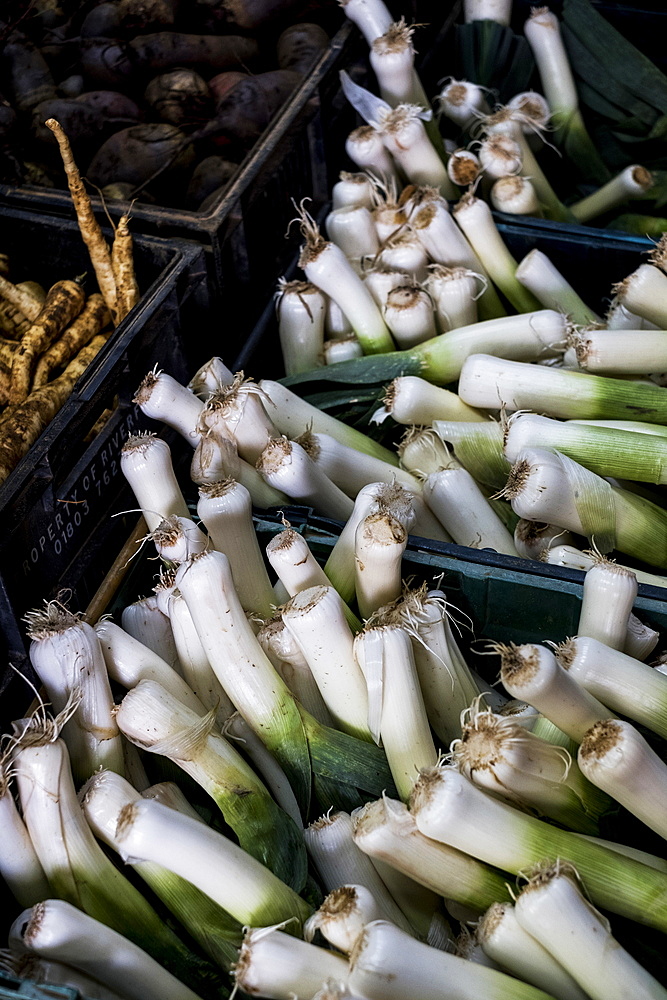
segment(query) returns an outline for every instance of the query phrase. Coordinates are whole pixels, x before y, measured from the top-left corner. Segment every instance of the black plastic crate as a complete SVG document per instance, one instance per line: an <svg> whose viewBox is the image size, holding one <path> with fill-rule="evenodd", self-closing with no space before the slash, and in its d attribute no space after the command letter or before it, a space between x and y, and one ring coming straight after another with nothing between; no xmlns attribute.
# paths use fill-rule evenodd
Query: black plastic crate
<svg viewBox="0 0 667 1000"><path fill-rule="evenodd" d="M25 654L20 620L25 611L66 587L84 604L103 578L109 553L116 553L137 519L136 513L110 518L110 514L134 508L134 500L119 470L118 455L128 433L155 429L131 401L140 378L155 364L182 380L219 348L211 330L203 249L192 242L138 236L134 245L141 299L76 384L66 403L0 489L0 510L4 528L0 542L0 618L3 660L18 665ZM17 281L29 276L49 284L61 278L92 271L77 225L53 218L41 219L28 212L1 212L4 247L10 250ZM106 409L112 412L99 432L93 427ZM5 675L0 686L0 702L4 697Z"/></svg>

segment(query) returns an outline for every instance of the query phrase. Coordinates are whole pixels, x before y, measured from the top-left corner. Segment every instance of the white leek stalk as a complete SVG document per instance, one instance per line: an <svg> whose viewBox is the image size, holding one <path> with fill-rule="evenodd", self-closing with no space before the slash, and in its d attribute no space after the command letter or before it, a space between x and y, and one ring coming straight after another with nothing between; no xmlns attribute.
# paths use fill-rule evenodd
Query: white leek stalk
<svg viewBox="0 0 667 1000"><path fill-rule="evenodd" d="M667 676L621 651L611 650L596 639L583 636L577 636L556 647L556 656L562 667L572 674L577 683L612 710L620 713L650 728L667 739Z"/></svg>
<svg viewBox="0 0 667 1000"><path fill-rule="evenodd" d="M179 669L178 656L170 623L168 618L158 605L157 595L154 594L126 606L121 613L121 627L134 638L151 649L175 669Z"/></svg>
<svg viewBox="0 0 667 1000"><path fill-rule="evenodd" d="M403 1000L410 995L424 1000L442 1000L444 982L450 994L462 1000L476 1000L481 996L493 1000L546 1000L547 994L500 972L449 954L416 941L400 929L385 921L377 920L367 925L350 959L351 969L348 980L349 987L369 1000Z"/></svg>
<svg viewBox="0 0 667 1000"><path fill-rule="evenodd" d="M383 313L386 322L399 348L406 348L434 337L436 332L432 303L426 292L418 285L405 285L393 289L388 295Z"/></svg>
<svg viewBox="0 0 667 1000"><path fill-rule="evenodd" d="M580 743L588 729L596 722L613 718L613 713L577 683L573 676L561 667L554 655L547 647L530 644L505 646L498 644L495 648L501 657L501 679L507 691L514 697L519 698L531 704L572 739Z"/></svg>
<svg viewBox="0 0 667 1000"><path fill-rule="evenodd" d="M324 701L337 727L350 734L366 740L371 738L367 723L368 711L368 696L363 675L354 658L352 632L347 624L342 600L333 588L316 586L297 593L283 609L282 616L286 628L300 647L314 677Z"/></svg>
<svg viewBox="0 0 667 1000"><path fill-rule="evenodd" d="M596 723L586 732L578 752L579 766L588 779L615 799L661 837L667 839L667 766L634 726L625 721L612 719Z"/></svg>
<svg viewBox="0 0 667 1000"><path fill-rule="evenodd" d="M234 375L224 363L220 357L214 356L198 369L188 384L188 389L203 400L226 385L231 385L234 380Z"/></svg>
<svg viewBox="0 0 667 1000"><path fill-rule="evenodd" d="M302 823L299 807L290 785L281 767L248 725L239 713L235 712L227 721L223 734L227 738L235 740L262 778L281 809L292 819L300 830Z"/></svg>
<svg viewBox="0 0 667 1000"><path fill-rule="evenodd" d="M613 210L628 200L641 197L653 186L653 177L647 169L640 165L633 165L627 167L611 180L599 188L594 193L570 206L571 211L579 223L585 224L590 220L606 212Z"/></svg>
<svg viewBox="0 0 667 1000"><path fill-rule="evenodd" d="M530 142L531 137L539 138L538 132L548 126L551 112L548 104L543 95L535 91L525 91L515 95L507 102L507 106L510 110L519 112L521 116L521 130Z"/></svg>
<svg viewBox="0 0 667 1000"><path fill-rule="evenodd" d="M401 565L408 538L406 530L401 523L388 512L379 512L367 516L358 526L355 535L355 589L360 615L365 620L379 608L396 600L401 591Z"/></svg>
<svg viewBox="0 0 667 1000"><path fill-rule="evenodd" d="M529 179L532 183L539 201L547 218L563 221L574 221L572 214L560 201L550 184L533 152L524 129L532 120L522 111L506 106L499 109L491 116L485 119L484 125L488 134L496 133L507 134L520 145L522 156L521 175ZM533 125L535 134L539 134L539 127Z"/></svg>
<svg viewBox="0 0 667 1000"><path fill-rule="evenodd" d="M470 931L467 926L462 925L459 935L455 938L454 945L454 954L470 962L490 968L498 971L502 971L496 962L485 953L478 940L476 930Z"/></svg>
<svg viewBox="0 0 667 1000"><path fill-rule="evenodd" d="M322 237L315 222L304 211L301 215L301 232L306 241L300 252L299 265L305 272L307 279L332 298L346 315L365 352L369 354L380 353L392 350L393 342L379 311L370 293L340 248Z"/></svg>
<svg viewBox="0 0 667 1000"><path fill-rule="evenodd" d="M379 459L363 454L339 441L327 434L306 432L298 437L298 443L302 445L312 459L332 481L352 499L356 497L360 490L371 483L382 482L389 484L398 482L416 493L421 492L421 485L415 477L404 471ZM438 393L445 390L433 390Z"/></svg>
<svg viewBox="0 0 667 1000"><path fill-rule="evenodd" d="M426 836L464 851L507 872L522 872L545 858L558 858L575 865L594 903L649 926L664 928L667 918L661 901L667 889L667 875L571 832L563 830L523 813L483 792L452 767L439 766L422 772L411 797L410 810L420 831Z"/></svg>
<svg viewBox="0 0 667 1000"><path fill-rule="evenodd" d="M558 18L546 8L533 8L530 16L524 24L524 35L530 46L539 72L543 92L550 108L553 121L558 125L559 140L567 155L587 179L597 183L609 176L597 150L588 134L578 106L577 90L561 34Z"/></svg>
<svg viewBox="0 0 667 1000"><path fill-rule="evenodd" d="M274 489L266 483L254 466L240 458L235 443L221 435L214 430L210 430L202 439L194 454L190 472L191 478L199 485L218 482L225 479L233 479L241 483L249 490L254 505L261 508L280 506L288 499L281 492Z"/></svg>
<svg viewBox="0 0 667 1000"><path fill-rule="evenodd" d="M62 712L72 697L77 699L77 707L64 727L76 779L80 784L101 766L122 774L124 769L123 754L119 730L114 717L114 703L100 642L93 628L57 602L49 602L43 610L30 612L27 616L30 644L30 660L56 713Z"/></svg>
<svg viewBox="0 0 667 1000"><path fill-rule="evenodd" d="M470 672L454 638L449 620L451 613L444 594L438 591L427 592L424 587L415 591L408 591L402 601L398 602L384 620L401 624L411 634L413 651L420 684L429 720L443 747L449 747L452 740L461 734L461 714L479 695L479 689Z"/></svg>
<svg viewBox="0 0 667 1000"><path fill-rule="evenodd" d="M657 328L653 324L628 310L624 304L616 296L612 299L605 318L606 322L606 326L608 330L619 329L633 330L651 328Z"/></svg>
<svg viewBox="0 0 667 1000"><path fill-rule="evenodd" d="M436 420L483 422L487 419L484 414L464 404L454 392L436 386L417 376L399 376L388 385L382 401L388 414L398 423L409 425L430 425Z"/></svg>
<svg viewBox="0 0 667 1000"><path fill-rule="evenodd" d="M43 869L23 820L17 808L11 789L6 767L3 762L0 766L0 824L3 834L0 844L0 874L14 898L20 906L27 907L47 897L51 891Z"/></svg>
<svg viewBox="0 0 667 1000"><path fill-rule="evenodd" d="M498 797L509 801L518 807L553 819L567 827L582 833L595 834L599 832L598 823L600 815L608 809L610 804L608 797L600 794L587 782L567 751L544 741L526 729L513 717L505 717L489 711L480 711L475 704L468 711L461 738L452 744L453 759L461 772L473 782Z"/></svg>
<svg viewBox="0 0 667 1000"><path fill-rule="evenodd" d="M578 364L584 371L604 375L645 375L655 371L667 370L667 331L639 330L634 331L622 330L581 330L571 338L575 348Z"/></svg>
<svg viewBox="0 0 667 1000"><path fill-rule="evenodd" d="M393 107L402 104L416 104L425 108L429 107L428 99L414 69L414 59L415 55L412 39L414 27L406 24L405 19L401 17L400 21L392 23L385 33L373 41L370 47L369 58L371 68L377 77L381 98Z"/></svg>
<svg viewBox="0 0 667 1000"><path fill-rule="evenodd" d="M429 427L421 428L412 426L407 428L399 445L399 455L403 466L412 473L424 479L429 473L434 472L448 465L451 456L435 432Z"/></svg>
<svg viewBox="0 0 667 1000"><path fill-rule="evenodd" d="M275 423L280 433L290 438L296 438L307 429L328 434L345 444L365 454L373 455L392 465L398 465L396 455L391 451L362 433L350 427L304 400L279 382L262 379L260 386L272 404L271 411Z"/></svg>
<svg viewBox="0 0 667 1000"><path fill-rule="evenodd" d="M194 447L200 442L197 427L203 404L198 396L165 372L154 369L145 376L140 385L133 400L146 416L164 423L175 430Z"/></svg>
<svg viewBox="0 0 667 1000"><path fill-rule="evenodd" d="M366 173L353 173L342 170L339 175L339 179L332 187L332 204L334 209L340 208L347 205L362 205L370 210L373 204L372 187L369 177Z"/></svg>
<svg viewBox="0 0 667 1000"><path fill-rule="evenodd" d="M202 984L194 957L176 935L171 931L136 888L120 873L95 840L77 800L66 747L62 740L54 738L53 727L44 727L41 732L25 734L14 752L17 782L25 823L53 893L125 936L148 952L185 982Z"/></svg>
<svg viewBox="0 0 667 1000"><path fill-rule="evenodd" d="M327 215L325 226L329 239L340 248L348 259L357 260L368 255L373 257L379 249L379 242L373 218L368 208L361 206L346 206L333 210Z"/></svg>
<svg viewBox="0 0 667 1000"><path fill-rule="evenodd" d="M473 184L479 175L481 169L481 165L478 157L473 153L465 149L457 149L450 156L447 163L447 170L450 180L459 187L466 188Z"/></svg>
<svg viewBox="0 0 667 1000"><path fill-rule="evenodd" d="M207 711L215 710L217 723L221 726L235 709L213 671L203 648L186 603L181 594L177 592L170 597L168 604L168 612L184 679Z"/></svg>
<svg viewBox="0 0 667 1000"><path fill-rule="evenodd" d="M552 310L539 310L531 313L479 322L441 335L407 350L394 352L379 358L363 358L347 363L338 373L346 381L357 382L369 377L371 373L374 381L406 374L419 375L439 385L446 385L459 378L465 360L472 354L484 350L491 354L497 353L504 357L511 353L513 358L525 361L542 359L558 355L560 351L558 345L562 340L566 318ZM632 393L641 390L641 395L666 392L661 387L631 384ZM575 377L575 373L543 368L544 372ZM590 378L598 382L600 378L576 373L577 378ZM626 388L620 391L622 395L629 395ZM500 408L497 395L494 408ZM608 378L605 382L617 382Z"/></svg>
<svg viewBox="0 0 667 1000"><path fill-rule="evenodd" d="M258 470L268 483L304 505L312 506L319 512L334 519L345 520L349 517L353 506L352 501L329 479L318 465L310 459L305 449L295 441L289 441L286 437L272 438L262 453L257 464Z"/></svg>
<svg viewBox="0 0 667 1000"><path fill-rule="evenodd" d="M416 235L424 246L431 260L435 263L451 267L462 267L479 274L484 277L488 277L486 269L452 217L444 198L421 205L411 216L410 223ZM505 311L493 286L489 281L480 298L480 311L484 319L488 319L505 315Z"/></svg>
<svg viewBox="0 0 667 1000"><path fill-rule="evenodd" d="M116 832L118 847L124 857L133 862L141 860L159 864L188 880L243 924L260 926L293 918L300 924L310 913L309 905L258 861L231 841L206 825L154 800L143 799L125 807L121 813Z"/></svg>
<svg viewBox="0 0 667 1000"><path fill-rule="evenodd" d="M410 279L407 273L388 269L381 266L374 265L373 267L365 271L363 277L365 283L378 306L383 309L388 295L395 288L401 285L409 283Z"/></svg>
<svg viewBox="0 0 667 1000"><path fill-rule="evenodd" d="M368 688L369 726L377 743L382 741L396 787L402 799L407 800L420 768L434 764L437 757L420 688L409 636L399 625L369 626L358 634L354 643L354 654L363 671Z"/></svg>
<svg viewBox="0 0 667 1000"><path fill-rule="evenodd" d="M357 995L352 993L343 981L329 979L316 994L314 994L312 1000L364 1000Z"/></svg>
<svg viewBox="0 0 667 1000"><path fill-rule="evenodd" d="M616 650L622 650L625 644L627 634L629 617L637 595L637 579L635 574L606 559L602 559L587 572L585 578L577 634L595 639Z"/></svg>
<svg viewBox="0 0 667 1000"><path fill-rule="evenodd" d="M278 318L278 330L284 367L287 375L295 374L315 367L320 364L324 337L324 320L326 308L325 296L315 286L308 282L294 281L287 282L281 278L276 298L276 310Z"/></svg>
<svg viewBox="0 0 667 1000"><path fill-rule="evenodd" d="M229 697L251 727L276 757L287 774L298 800L306 802L310 785L310 765L301 716L290 691L278 675L257 641L234 589L229 561L222 553L210 551L181 566L177 574L177 585L186 601L211 666Z"/></svg>
<svg viewBox="0 0 667 1000"><path fill-rule="evenodd" d="M368 45L371 46L374 40L385 33L389 28L393 20L392 15L382 0L342 0L342 6L345 14L357 27L363 35Z"/></svg>
<svg viewBox="0 0 667 1000"><path fill-rule="evenodd" d="M319 908L308 920L303 928L306 941L311 942L317 930L340 952L349 955L367 923L382 917L382 912L371 892L364 885L344 885L328 894Z"/></svg>
<svg viewBox="0 0 667 1000"><path fill-rule="evenodd" d="M511 0L464 0L464 19L466 24L476 20L493 20L503 26L509 26L512 6Z"/></svg>
<svg viewBox="0 0 667 1000"><path fill-rule="evenodd" d="M345 603L350 603L355 595L355 560L354 551L356 531L360 523L370 514L387 509L396 517L396 512L393 508L396 496L401 497L401 490L384 483L370 484L359 491L355 500L352 514L348 519L341 532L324 567L327 576L342 598ZM409 531L415 521L411 520L409 524L405 522L404 526ZM412 509L409 499L405 507Z"/></svg>
<svg viewBox="0 0 667 1000"><path fill-rule="evenodd" d="M563 545L571 545L572 537L570 533L558 526L542 522L519 519L514 532L514 542L518 553L521 557L537 560L542 560L543 556L549 553L554 543L557 542ZM545 557L544 561L548 561Z"/></svg>
<svg viewBox="0 0 667 1000"><path fill-rule="evenodd" d="M381 136L385 146L410 183L418 185L430 185L438 188L443 197L455 197L456 190L449 179L443 161L431 142L421 117L424 111L416 104L403 103L384 116L381 123Z"/></svg>
<svg viewBox="0 0 667 1000"><path fill-rule="evenodd" d="M589 423L570 420L563 422L530 413L518 413L510 419L505 435L504 451L508 461L514 463L524 449L537 448L557 451L578 462L599 475L662 484L667 483L667 438L659 435L641 433L631 429L633 425L629 423L624 427L615 427L612 422Z"/></svg>
<svg viewBox="0 0 667 1000"><path fill-rule="evenodd" d="M491 188L490 195L492 205L498 211L514 215L527 215L541 217L543 212L533 184L528 178L520 176L508 176L498 178Z"/></svg>
<svg viewBox="0 0 667 1000"><path fill-rule="evenodd" d="M587 1000L588 994L584 993L575 980L540 942L522 927L511 904L497 902L489 908L478 925L476 935L485 953L506 971L521 980L542 989L557 1000Z"/></svg>
<svg viewBox="0 0 667 1000"><path fill-rule="evenodd" d="M543 306L567 313L571 321L577 324L588 324L598 322L601 318L587 306L558 270L546 254L535 247L523 258L516 269L515 275L517 280L534 295Z"/></svg>
<svg viewBox="0 0 667 1000"><path fill-rule="evenodd" d="M129 436L121 451L120 467L134 494L138 506L143 512L149 531L153 531L163 518L173 514L188 517L189 511L174 473L169 444L151 432Z"/></svg>
<svg viewBox="0 0 667 1000"><path fill-rule="evenodd" d="M398 205L395 199L391 196L394 185L388 186L389 192L386 200L380 200L373 211L373 218L378 238L382 244L404 231L407 224L407 217L403 208ZM381 193L375 192L375 199L381 199ZM372 261L372 266L376 267L376 260Z"/></svg>
<svg viewBox="0 0 667 1000"><path fill-rule="evenodd" d="M309 998L322 987L328 978L343 979L347 974L347 961L340 955L297 939L279 929L282 925L271 927L247 928L235 972L236 984L244 993L279 1000L293 1000L297 998Z"/></svg>
<svg viewBox="0 0 667 1000"><path fill-rule="evenodd" d="M490 548L509 555L517 555L512 536L486 500L470 473L465 469L445 469L429 476L424 484L424 499L457 544L478 548Z"/></svg>
<svg viewBox="0 0 667 1000"><path fill-rule="evenodd" d="M410 929L410 925L388 891L370 858L357 846L353 837L353 820L349 814L344 812L327 813L304 830L306 846L325 890L330 893L342 885L349 884L361 885L371 892L384 917L391 920L399 926Z"/></svg>
<svg viewBox="0 0 667 1000"><path fill-rule="evenodd" d="M207 955L216 963L228 970L236 958L242 935L241 926L205 894L181 877L158 865L139 861L131 866L188 931ZM110 771L99 771L91 778L81 791L80 798L86 819L96 836L114 850L118 850L116 830L120 813L129 803L141 800L139 793L124 779Z"/></svg>
<svg viewBox="0 0 667 1000"><path fill-rule="evenodd" d="M142 680L152 680L156 681L189 708L202 716L206 714L204 706L185 680L163 660L147 647L137 641L111 620L101 619L94 628L100 640L105 661L110 678L129 690L134 687Z"/></svg>
<svg viewBox="0 0 667 1000"><path fill-rule="evenodd" d="M295 530L288 528L273 537L265 548L269 562L291 598L302 590L317 586L328 586L329 582L323 570L312 553L305 538Z"/></svg>
<svg viewBox="0 0 667 1000"><path fill-rule="evenodd" d="M124 936L99 922L63 900L47 899L19 915L10 929L10 941L14 946L73 966L118 991L129 1000L199 1000L196 994L164 969L161 965Z"/></svg>
<svg viewBox="0 0 667 1000"><path fill-rule="evenodd" d="M414 233L406 230L397 232L385 240L377 258L381 266L395 270L404 272L408 274L408 284L420 284L426 279L427 275L428 256L424 246Z"/></svg>
<svg viewBox="0 0 667 1000"><path fill-rule="evenodd" d="M613 937L607 919L592 906L578 883L578 872L558 863L538 872L518 896L515 907L516 918L522 928L538 941L567 971L591 1000L622 1000L631 996L640 1000L666 1000L667 992Z"/></svg>
<svg viewBox="0 0 667 1000"><path fill-rule="evenodd" d="M325 331L328 337L332 339L344 339L353 333L351 324L339 305L332 299L326 295Z"/></svg>
<svg viewBox="0 0 667 1000"><path fill-rule="evenodd" d="M348 136L345 143L345 151L348 157L354 162L356 166L379 179L386 181L397 178L397 172L392 158L385 146L379 133L372 126L366 125L353 130Z"/></svg>
<svg viewBox="0 0 667 1000"><path fill-rule="evenodd" d="M439 330L443 332L475 323L477 319L477 299L480 293L479 284L481 276L477 273L461 267L447 268L442 265L433 265L427 284L428 291L434 301Z"/></svg>
<svg viewBox="0 0 667 1000"><path fill-rule="evenodd" d="M207 537L191 519L173 515L162 520L151 534L151 538L155 545L159 556L164 560L177 564L204 550L209 543Z"/></svg>
<svg viewBox="0 0 667 1000"><path fill-rule="evenodd" d="M363 350L356 336L353 334L344 338L324 341L322 351L323 359L325 365L335 364L363 356Z"/></svg>
<svg viewBox="0 0 667 1000"><path fill-rule="evenodd" d="M437 100L439 112L457 125L463 131L467 131L483 116L489 113L489 108L485 97L484 88L474 83L462 80L450 79L439 93Z"/></svg>
<svg viewBox="0 0 667 1000"><path fill-rule="evenodd" d="M254 465L268 442L277 432L263 404L263 394L260 388L250 380L244 378L244 372L238 372L233 384L210 396L202 411L199 427L203 435L213 428L222 436L230 438L236 444L240 457Z"/></svg>
<svg viewBox="0 0 667 1000"><path fill-rule="evenodd" d="M155 800L170 808L174 809L200 822L204 823L205 821L190 803L177 784L173 782L165 781L149 786L142 791L142 797L148 799Z"/></svg>
<svg viewBox="0 0 667 1000"><path fill-rule="evenodd" d="M505 492L515 512L521 517L554 523L591 538L600 551L606 552L613 548L658 566L667 566L667 545L662 544L662 534L667 518L663 509L640 496L610 485L604 480L560 453L532 448L521 451L512 469Z"/></svg>
<svg viewBox="0 0 667 1000"><path fill-rule="evenodd" d="M118 710L118 724L128 738L147 751L167 757L207 791L217 804L227 823L234 831L242 847L286 881L290 878L290 867L299 868L298 853L292 860L288 855L298 842L295 827L276 806L260 779L230 743L214 729L212 714L203 718L195 715L154 682L144 680L125 696ZM243 800L243 796L252 796L253 806L251 810ZM285 843L279 844L278 830Z"/></svg>
<svg viewBox="0 0 667 1000"><path fill-rule="evenodd" d="M632 657L642 661L647 659L651 652L655 649L660 637L658 632L640 621L634 614L630 614L628 621L628 626L623 647L623 651Z"/></svg>
<svg viewBox="0 0 667 1000"><path fill-rule="evenodd" d="M262 648L278 673L295 697L312 716L325 726L333 726L333 721L320 692L307 661L296 641L286 628L281 618L269 620L256 635Z"/></svg>
<svg viewBox="0 0 667 1000"><path fill-rule="evenodd" d="M451 940L451 930L439 910L440 899L437 893L419 883L385 861L371 857L372 862L386 887L408 921L416 936L436 946L434 938L438 935L446 940ZM360 810L354 809L353 825Z"/></svg>
<svg viewBox="0 0 667 1000"><path fill-rule="evenodd" d="M274 592L267 573L252 519L252 500L249 492L243 485L231 480L200 486L197 514L206 527L214 548L226 555L231 565L235 588L244 610L254 612L264 616L269 616L276 601Z"/></svg>
<svg viewBox="0 0 667 1000"><path fill-rule="evenodd" d="M485 177L494 180L516 174L521 170L522 164L521 146L510 136L499 133L493 133L480 143L478 154Z"/></svg>
<svg viewBox="0 0 667 1000"><path fill-rule="evenodd" d="M535 296L520 284L516 276L517 264L500 235L492 216L490 208L486 203L470 194L466 194L459 201L454 211L456 221L495 284L506 297L518 312L528 312L537 308L539 303Z"/></svg>

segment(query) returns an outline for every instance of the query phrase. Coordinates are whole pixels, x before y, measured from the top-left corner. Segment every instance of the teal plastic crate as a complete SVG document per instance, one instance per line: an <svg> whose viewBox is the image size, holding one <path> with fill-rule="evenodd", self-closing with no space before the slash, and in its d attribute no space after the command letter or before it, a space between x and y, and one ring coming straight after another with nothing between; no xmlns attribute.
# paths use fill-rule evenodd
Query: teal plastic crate
<svg viewBox="0 0 667 1000"><path fill-rule="evenodd" d="M86 1000L78 990L63 986L38 985L28 980L18 979L0 971L0 1000L11 1000L18 997L33 1000Z"/></svg>

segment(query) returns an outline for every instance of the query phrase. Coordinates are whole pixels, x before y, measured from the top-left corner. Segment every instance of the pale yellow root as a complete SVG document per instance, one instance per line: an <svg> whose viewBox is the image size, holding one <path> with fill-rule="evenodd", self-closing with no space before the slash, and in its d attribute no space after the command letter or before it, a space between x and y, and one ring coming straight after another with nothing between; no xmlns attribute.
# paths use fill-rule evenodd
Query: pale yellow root
<svg viewBox="0 0 667 1000"><path fill-rule="evenodd" d="M34 322L37 318L43 306L35 296L18 285L14 285L5 278L0 275L0 296L9 303L16 309L26 318Z"/></svg>
<svg viewBox="0 0 667 1000"><path fill-rule="evenodd" d="M62 374L52 382L34 391L28 398L18 405L9 407L3 416L0 426L0 483L4 482L21 459L28 451L48 424L67 400L76 382L107 340L107 335L97 335L70 363Z"/></svg>
<svg viewBox="0 0 667 1000"><path fill-rule="evenodd" d="M132 237L128 227L129 215L123 215L120 219L117 226L111 253L112 264L117 294L117 323L122 320L139 300L139 291L136 279L134 266Z"/></svg>
<svg viewBox="0 0 667 1000"><path fill-rule="evenodd" d="M12 382L9 398L10 404L17 404L25 400L30 392L34 367L40 355L51 346L53 342L81 311L85 302L85 294L81 285L73 281L64 280L56 283L49 291L43 308L38 318L23 337L12 360Z"/></svg>
<svg viewBox="0 0 667 1000"><path fill-rule="evenodd" d="M100 293L94 293L87 300L81 313L65 330L62 334L40 358L36 366L32 387L33 391L48 382L53 371L64 366L96 335L110 322L110 315L103 298Z"/></svg>
<svg viewBox="0 0 667 1000"><path fill-rule="evenodd" d="M4 335L13 340L20 340L32 324L33 320L26 318L25 314L4 299L0 299L0 329ZM37 283L30 281L18 283L15 287L30 294L42 307L46 297L46 291Z"/></svg>
<svg viewBox="0 0 667 1000"><path fill-rule="evenodd" d="M61 126L56 120L51 118L44 123L54 134L58 143L70 191L76 212L82 237L87 246L100 291L103 296L114 322L117 323L116 312L117 293L110 252L99 225L94 215L92 206L74 159L68 138Z"/></svg>

